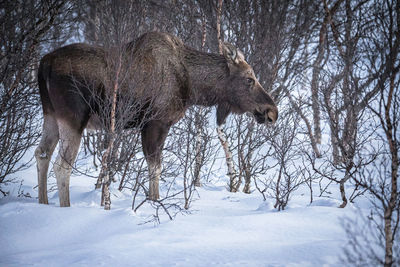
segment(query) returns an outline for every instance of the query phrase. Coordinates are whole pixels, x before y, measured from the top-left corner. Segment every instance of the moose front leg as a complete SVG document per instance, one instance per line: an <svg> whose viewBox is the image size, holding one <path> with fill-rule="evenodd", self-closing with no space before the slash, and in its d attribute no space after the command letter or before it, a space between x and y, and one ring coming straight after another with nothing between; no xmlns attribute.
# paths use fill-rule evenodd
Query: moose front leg
<svg viewBox="0 0 400 267"><path fill-rule="evenodd" d="M146 158L149 170L149 199L154 201L159 199L159 181L161 173L161 155L165 140L169 130L169 126L159 121L152 121L147 123L142 130L142 145L144 154Z"/></svg>
<svg viewBox="0 0 400 267"><path fill-rule="evenodd" d="M152 162L148 160L149 175L149 199L155 201L159 199L159 182L162 168L161 167L161 162ZM158 161L155 158L154 161Z"/></svg>

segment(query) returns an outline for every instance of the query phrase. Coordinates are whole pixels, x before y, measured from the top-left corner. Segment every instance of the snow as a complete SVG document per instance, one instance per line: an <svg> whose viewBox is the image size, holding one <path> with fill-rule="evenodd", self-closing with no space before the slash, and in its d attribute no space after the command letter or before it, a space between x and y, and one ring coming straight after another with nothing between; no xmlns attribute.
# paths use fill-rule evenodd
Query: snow
<svg viewBox="0 0 400 267"><path fill-rule="evenodd" d="M23 173L25 192L30 192L34 198L7 197L0 200L0 266L102 266L106 265L121 266L342 266L340 259L347 239L341 223L345 217L356 216L355 207L351 204L343 210L336 207L340 204L339 194L331 198L315 198L313 203L309 206L309 194L306 187L296 191L286 210L278 212L274 209L272 200L263 201L261 194L254 192L250 194L227 192L224 185L225 181L206 185L198 190L199 197L192 205L190 214L177 216L173 221L163 220L158 226L151 223L143 224L153 212L150 207L140 209L135 214L131 209L132 199L130 193L112 190L112 209L108 212L99 207L100 192L93 189L94 180L86 177L72 176L71 181L71 208L59 208L57 191L49 194L50 205L41 205L37 203L37 197L35 166Z"/></svg>

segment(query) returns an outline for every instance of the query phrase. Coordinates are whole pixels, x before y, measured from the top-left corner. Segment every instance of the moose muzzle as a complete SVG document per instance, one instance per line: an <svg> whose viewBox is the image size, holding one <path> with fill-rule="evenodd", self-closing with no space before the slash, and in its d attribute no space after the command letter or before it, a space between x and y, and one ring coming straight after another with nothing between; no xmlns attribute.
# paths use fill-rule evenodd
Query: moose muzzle
<svg viewBox="0 0 400 267"><path fill-rule="evenodd" d="M253 112L255 118L258 124L263 124L267 122L270 123L275 123L278 118L278 110L276 106L268 105L268 106L261 110L257 109Z"/></svg>

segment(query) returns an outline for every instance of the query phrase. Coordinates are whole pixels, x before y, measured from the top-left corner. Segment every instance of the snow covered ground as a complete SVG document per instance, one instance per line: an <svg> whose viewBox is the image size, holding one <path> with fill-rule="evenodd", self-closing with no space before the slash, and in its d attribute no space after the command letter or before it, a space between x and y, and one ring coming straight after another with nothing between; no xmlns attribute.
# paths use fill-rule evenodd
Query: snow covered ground
<svg viewBox="0 0 400 267"><path fill-rule="evenodd" d="M351 204L345 209L336 208L340 203L337 198L316 198L313 204L309 206L309 195L306 189L296 191L286 210L278 212L272 208L272 201L263 202L261 194L255 192L249 195L227 192L221 180L219 184L207 185L198 190L200 198L192 204L191 214L177 216L174 221L164 220L158 226L151 223L143 224L153 211L145 208L135 213L131 210L131 197L127 192L123 193L113 190L112 211L104 211L98 204L100 200L100 192L93 190L93 179L82 177L71 177L71 208L62 208L58 207L58 197L56 191L49 194L50 205L39 205L36 198L25 198L7 197L0 200L0 266L102 266L106 265L119 266L340 266L340 256L347 239L340 222L346 217L355 216L355 207ZM34 166L23 174L25 192L30 192L35 197L36 172Z"/></svg>

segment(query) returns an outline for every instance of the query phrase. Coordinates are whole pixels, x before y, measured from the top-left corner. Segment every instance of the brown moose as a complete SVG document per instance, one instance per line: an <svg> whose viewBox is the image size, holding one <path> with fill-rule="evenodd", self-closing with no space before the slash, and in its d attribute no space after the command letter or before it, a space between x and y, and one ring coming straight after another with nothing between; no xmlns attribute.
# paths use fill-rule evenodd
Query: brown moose
<svg viewBox="0 0 400 267"><path fill-rule="evenodd" d="M150 32L143 35L134 42L128 45L127 52L130 62L128 71L136 86L125 89L125 93L133 90L140 100L148 95L153 97L152 113L163 114L146 121L141 129L143 151L147 161L150 175L149 199L154 200L159 199L159 180L161 172L161 155L164 142L171 126L184 116L186 109L192 105L217 106L217 125L222 124L230 113L240 114L251 111L258 123L276 122L278 115L278 109L270 95L265 91L258 81L251 66L246 62L242 53L230 44L223 44L223 55L205 53L186 46L179 38L166 33ZM88 126L88 122L96 115L96 111L89 106L87 87L79 85L75 80L90 81L98 90L98 97L102 97L106 91L101 83L101 76L106 68L105 49L84 44L72 44L58 49L44 56L41 60L38 75L38 80L44 118L42 138L35 152L37 163L39 195L39 203L48 204L47 189L47 175L50 159L58 141L60 140L59 154L54 165L61 207L70 206L69 185L71 170L78 151L83 130ZM136 127L133 123L128 127Z"/></svg>

